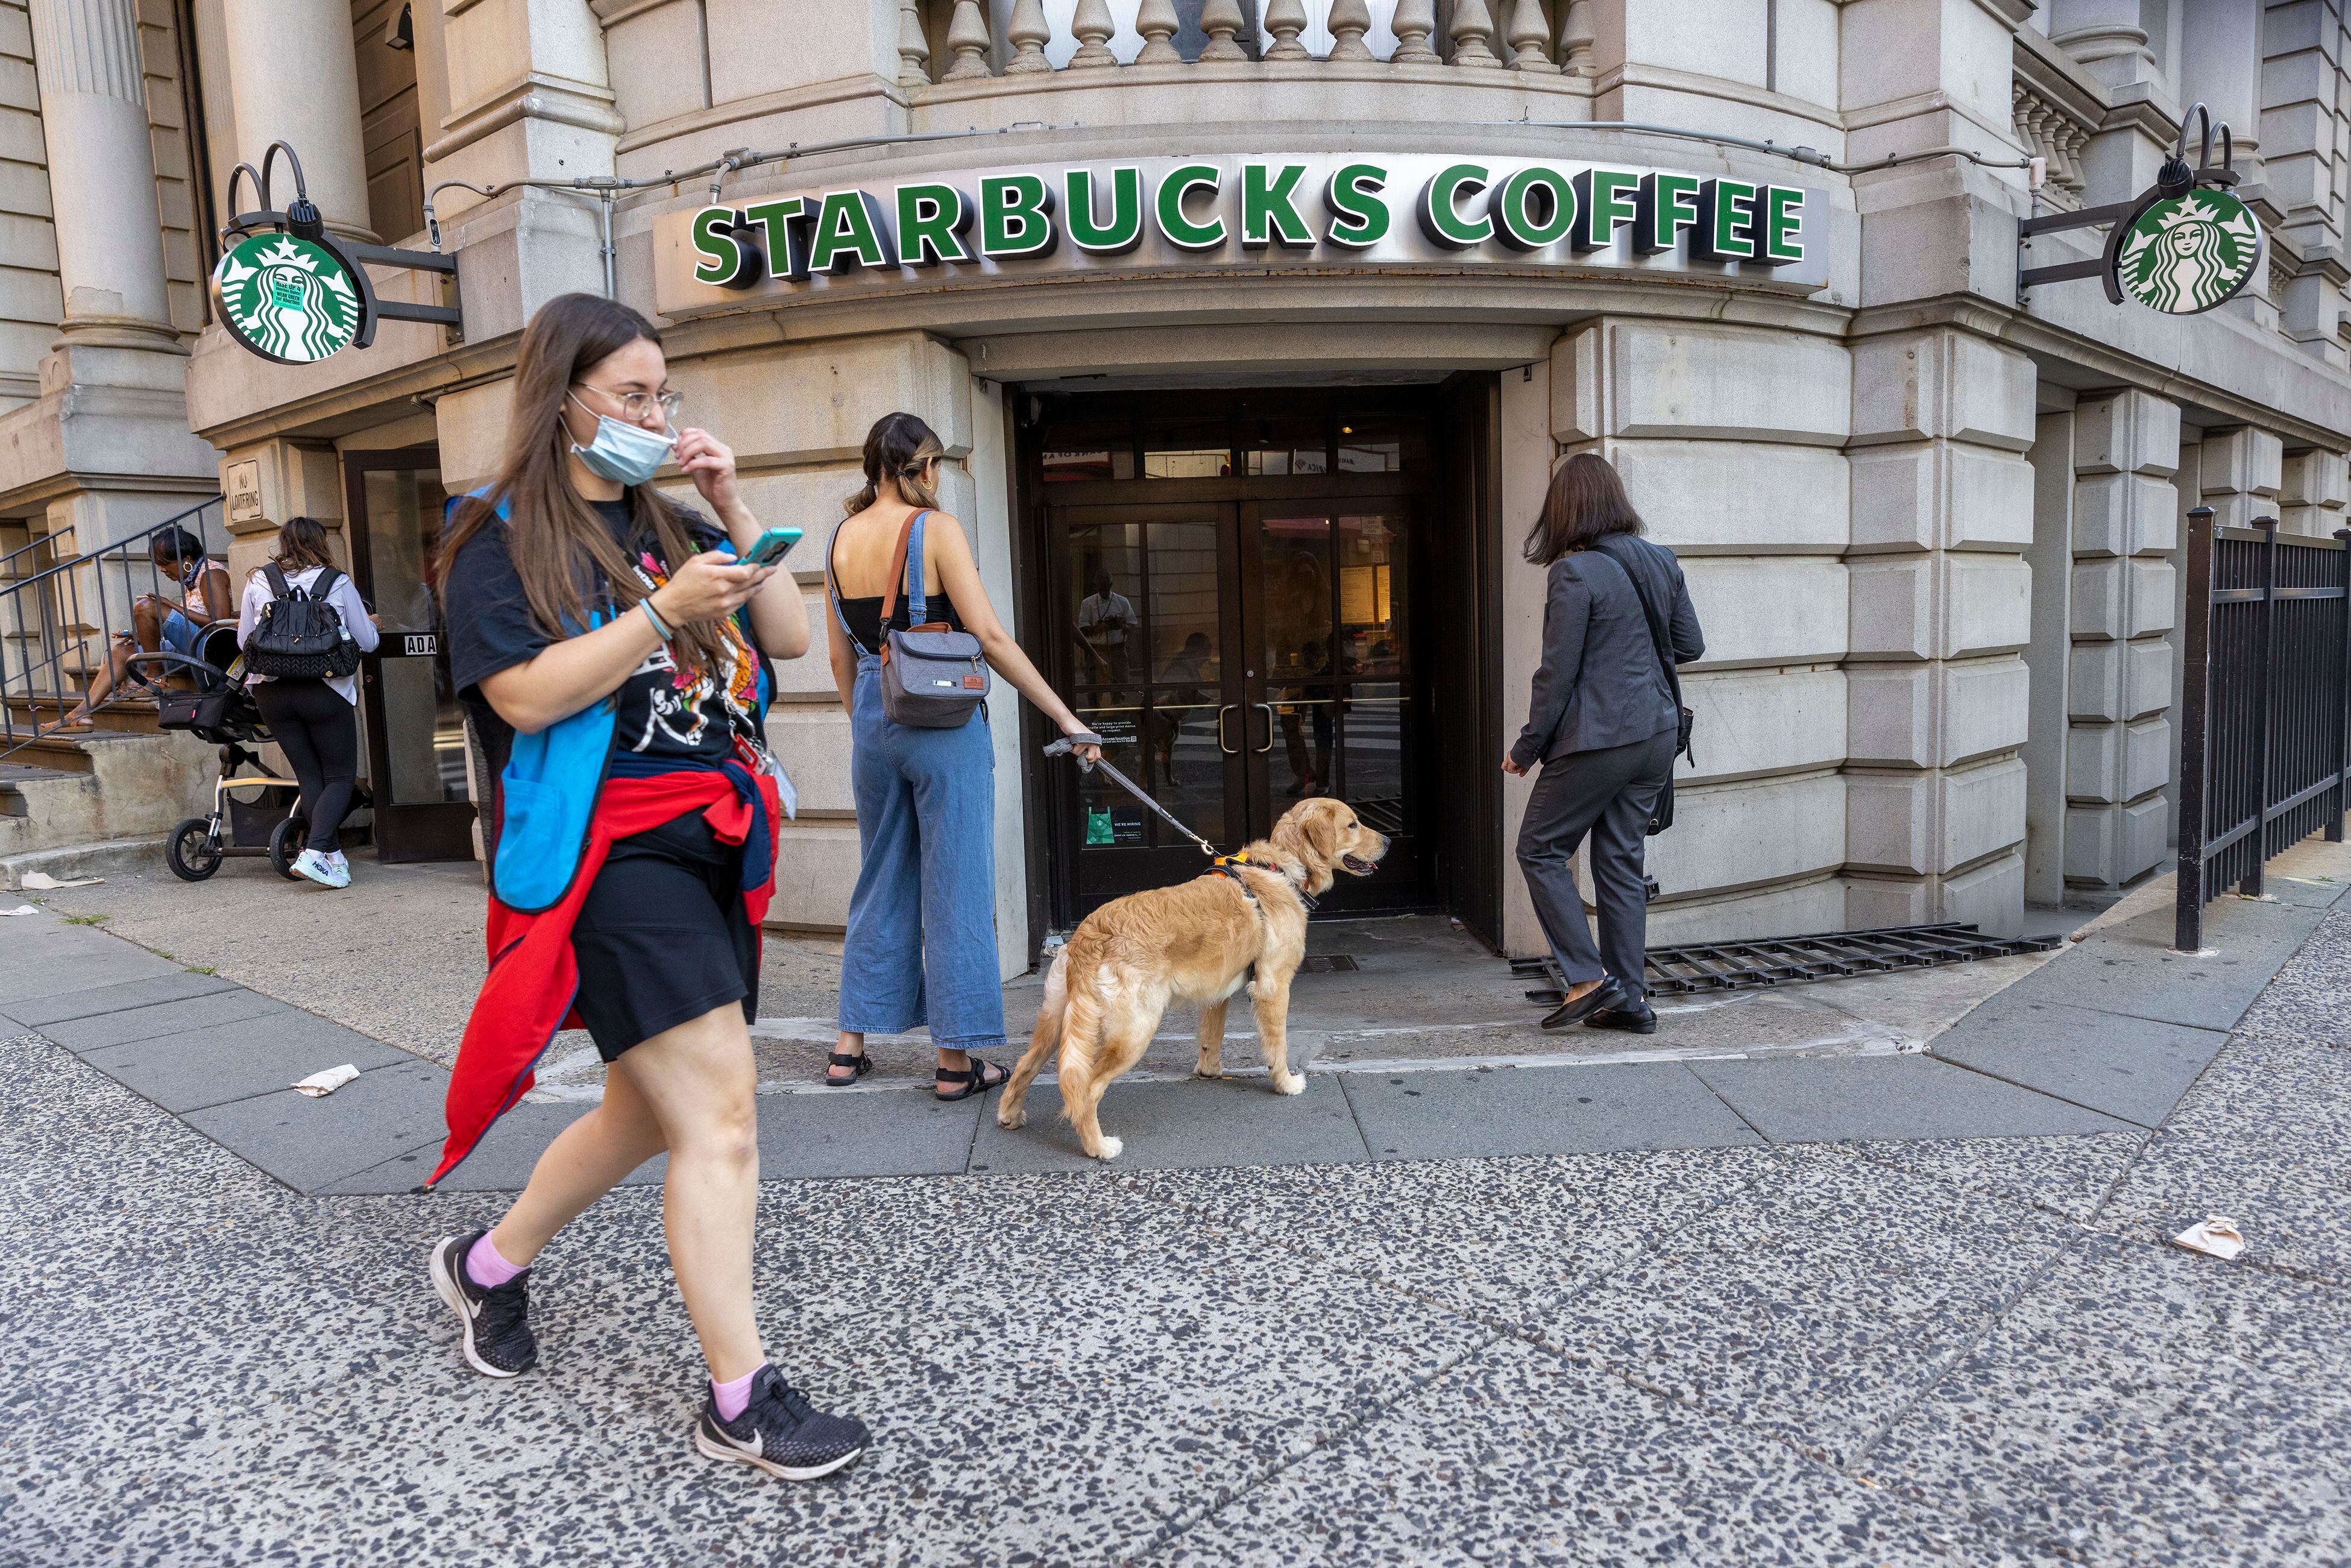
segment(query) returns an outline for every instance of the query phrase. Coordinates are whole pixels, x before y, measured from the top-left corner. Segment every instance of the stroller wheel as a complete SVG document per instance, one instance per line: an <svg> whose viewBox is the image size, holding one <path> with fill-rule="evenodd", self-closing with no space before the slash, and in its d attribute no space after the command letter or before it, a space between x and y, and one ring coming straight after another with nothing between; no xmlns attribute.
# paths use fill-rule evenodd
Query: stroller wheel
<svg viewBox="0 0 2351 1568"><path fill-rule="evenodd" d="M200 817L188 819L176 825L167 841L166 858L171 872L183 881L199 882L209 878L218 870L223 859L222 850L214 838L211 820Z"/></svg>
<svg viewBox="0 0 2351 1568"><path fill-rule="evenodd" d="M301 852L308 836L308 821L300 816L289 815L272 830L269 846L269 861L280 875L290 881L301 881L293 869L293 862Z"/></svg>

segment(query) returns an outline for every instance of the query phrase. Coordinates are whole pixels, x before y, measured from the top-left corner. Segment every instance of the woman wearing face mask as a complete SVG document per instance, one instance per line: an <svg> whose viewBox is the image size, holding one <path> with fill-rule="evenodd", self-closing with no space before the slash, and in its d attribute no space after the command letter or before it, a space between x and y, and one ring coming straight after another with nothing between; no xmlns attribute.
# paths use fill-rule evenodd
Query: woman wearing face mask
<svg viewBox="0 0 2351 1568"><path fill-rule="evenodd" d="M669 429L677 403L654 329L633 309L580 293L551 300L529 324L517 356L509 447L497 479L455 507L442 558L452 677L479 731L498 784L484 817L493 848L489 975L469 1021L449 1092L450 1134L435 1183L531 1084L530 1068L559 1027L586 1028L609 1067L603 1100L547 1148L520 1197L492 1229L444 1239L429 1261L434 1288L461 1320L465 1359L485 1375L513 1377L536 1362L526 1295L530 1266L549 1239L632 1170L665 1150L664 1222L673 1268L708 1365L710 1383L694 1438L699 1452L796 1479L831 1473L866 1446L862 1424L817 1411L766 1362L750 1284L758 1168L754 1066L746 1022L756 1011L760 921L772 886L773 841L784 784L759 740L772 657L799 657L810 640L803 600L789 576L734 561L763 531L743 499L731 451L703 429ZM667 500L647 483L673 455L716 520Z"/></svg>

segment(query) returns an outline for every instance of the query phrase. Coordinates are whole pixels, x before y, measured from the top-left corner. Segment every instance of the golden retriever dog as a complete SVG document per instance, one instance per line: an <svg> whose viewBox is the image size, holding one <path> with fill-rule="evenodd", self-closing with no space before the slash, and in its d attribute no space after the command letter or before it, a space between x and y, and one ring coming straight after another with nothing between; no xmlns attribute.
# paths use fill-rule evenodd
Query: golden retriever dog
<svg viewBox="0 0 2351 1568"><path fill-rule="evenodd" d="M1026 1092L1048 1056L1059 1048L1058 1075L1064 1113L1075 1126L1086 1155L1107 1161L1122 1154L1123 1141L1101 1131L1097 1110L1108 1084L1139 1061L1172 1001L1199 1005L1197 1075L1217 1077L1228 1001L1247 981L1253 999L1260 1049L1275 1093L1299 1094L1306 1079L1287 1065L1286 1029L1291 981L1304 956L1309 897L1327 892L1337 870L1368 876L1390 847L1387 838L1363 824L1353 808L1339 800L1318 797L1291 807L1266 839L1249 844L1228 873L1212 873L1179 885L1121 896L1088 915L1052 963L1032 1040L1003 1090L998 1120L1008 1130L1024 1125Z"/></svg>

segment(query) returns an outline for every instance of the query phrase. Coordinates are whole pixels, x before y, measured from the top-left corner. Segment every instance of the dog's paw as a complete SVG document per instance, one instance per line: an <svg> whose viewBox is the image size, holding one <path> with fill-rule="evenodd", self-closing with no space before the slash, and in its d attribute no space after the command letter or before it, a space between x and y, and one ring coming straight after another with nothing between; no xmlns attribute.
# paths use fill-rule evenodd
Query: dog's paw
<svg viewBox="0 0 2351 1568"><path fill-rule="evenodd" d="M1000 1107L998 1117L999 1127L1008 1130L1018 1130L1026 1124L1026 1108L1007 1104Z"/></svg>
<svg viewBox="0 0 2351 1568"><path fill-rule="evenodd" d="M1273 1089L1278 1094L1295 1095L1302 1092L1306 1086L1306 1077L1302 1072L1287 1071L1274 1073L1271 1080Z"/></svg>
<svg viewBox="0 0 2351 1568"><path fill-rule="evenodd" d="M1196 1064L1195 1076L1203 1079L1216 1080L1223 1078L1220 1063L1202 1062Z"/></svg>
<svg viewBox="0 0 2351 1568"><path fill-rule="evenodd" d="M1122 1155L1123 1148L1123 1141L1117 1137L1105 1134L1101 1139L1102 1151L1097 1157L1104 1161L1114 1160Z"/></svg>

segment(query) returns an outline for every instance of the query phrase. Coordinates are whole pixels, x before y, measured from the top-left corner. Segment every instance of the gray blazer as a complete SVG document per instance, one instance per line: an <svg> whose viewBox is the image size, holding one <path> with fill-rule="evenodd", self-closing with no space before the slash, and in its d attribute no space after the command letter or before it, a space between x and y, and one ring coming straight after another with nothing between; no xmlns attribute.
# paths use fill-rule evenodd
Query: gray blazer
<svg viewBox="0 0 2351 1568"><path fill-rule="evenodd" d="M1631 573L1638 575L1654 601L1667 608L1668 636L1676 664L1689 663L1703 655L1703 637L1677 561L1672 552L1635 535L1610 535L1585 550L1568 554L1550 566L1541 664L1533 676L1530 718L1510 756L1523 768L1550 758L1630 744L1675 727L1678 717Z"/></svg>

